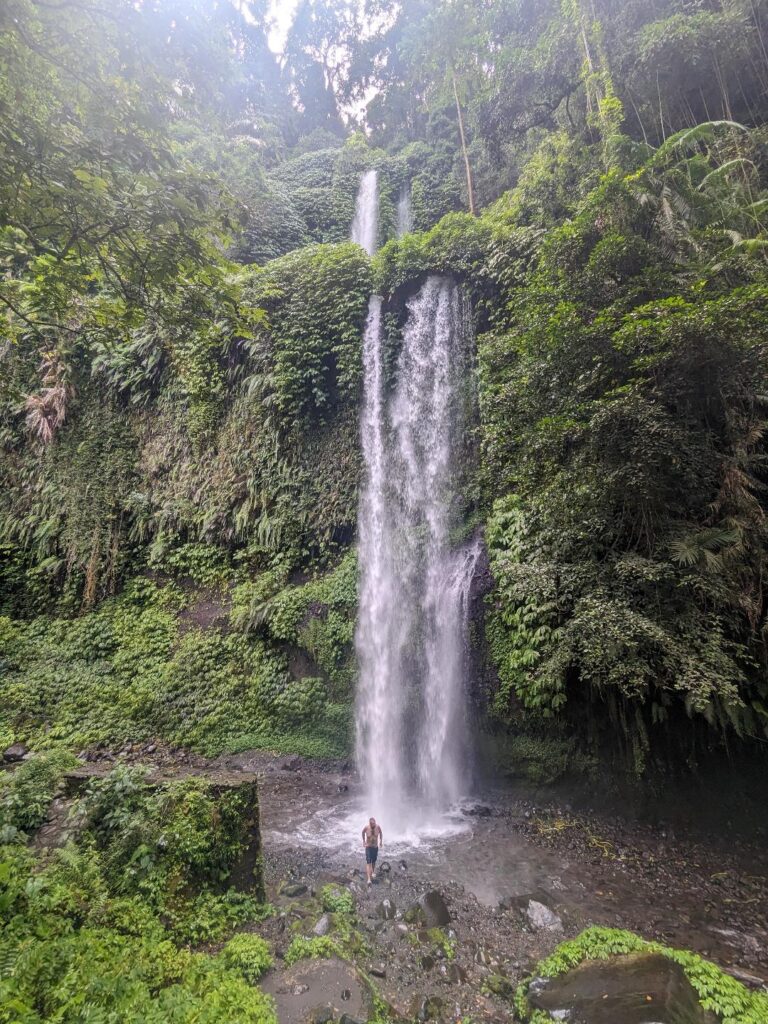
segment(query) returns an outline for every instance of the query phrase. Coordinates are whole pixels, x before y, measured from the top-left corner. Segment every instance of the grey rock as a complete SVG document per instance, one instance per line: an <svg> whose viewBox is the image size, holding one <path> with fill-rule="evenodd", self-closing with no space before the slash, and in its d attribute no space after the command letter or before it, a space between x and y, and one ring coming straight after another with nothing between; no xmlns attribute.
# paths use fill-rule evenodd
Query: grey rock
<svg viewBox="0 0 768 1024"><path fill-rule="evenodd" d="M448 925L451 921L451 917L444 899L442 895L435 889L426 893L420 898L419 903L423 916L424 923L427 928L440 927Z"/></svg>
<svg viewBox="0 0 768 1024"><path fill-rule="evenodd" d="M393 900L386 898L379 904L376 910L377 915L386 921L393 920L396 914L396 907Z"/></svg>
<svg viewBox="0 0 768 1024"><path fill-rule="evenodd" d="M2 757L5 762L10 763L15 763L24 760L30 750L23 744L19 743L10 746L4 751Z"/></svg>
<svg viewBox="0 0 768 1024"><path fill-rule="evenodd" d="M281 894L293 898L305 895L308 891L308 887L302 883L294 883L284 887Z"/></svg>
<svg viewBox="0 0 768 1024"><path fill-rule="evenodd" d="M377 870L379 874L389 874L391 871L391 866L389 862L385 860L379 866Z"/></svg>
<svg viewBox="0 0 768 1024"><path fill-rule="evenodd" d="M449 982L455 984L465 984L467 981L467 974L464 968L454 962L450 962L447 966L444 973Z"/></svg>
<svg viewBox="0 0 768 1024"><path fill-rule="evenodd" d="M387 973L384 965L374 965L369 968L369 973L374 977L383 979L387 977Z"/></svg>
<svg viewBox="0 0 768 1024"><path fill-rule="evenodd" d="M329 932L331 927L331 920L328 914L323 914L314 926L313 931L313 935L320 937L326 936Z"/></svg>
<svg viewBox="0 0 768 1024"><path fill-rule="evenodd" d="M364 1024L356 1018L349 1014L343 1013L339 1021L339 1024Z"/></svg>
<svg viewBox="0 0 768 1024"><path fill-rule="evenodd" d="M561 918L552 910L536 900L530 900L526 909L526 915L533 928L537 930L559 931L563 931L563 924Z"/></svg>

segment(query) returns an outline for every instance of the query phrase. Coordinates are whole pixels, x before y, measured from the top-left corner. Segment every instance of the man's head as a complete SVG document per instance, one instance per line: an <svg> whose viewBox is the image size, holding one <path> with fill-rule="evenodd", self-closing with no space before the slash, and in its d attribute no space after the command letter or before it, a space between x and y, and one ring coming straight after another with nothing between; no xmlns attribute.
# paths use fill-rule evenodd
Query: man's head
<svg viewBox="0 0 768 1024"><path fill-rule="evenodd" d="M369 818L369 824L371 828L375 828L376 826L376 821L374 817Z"/></svg>

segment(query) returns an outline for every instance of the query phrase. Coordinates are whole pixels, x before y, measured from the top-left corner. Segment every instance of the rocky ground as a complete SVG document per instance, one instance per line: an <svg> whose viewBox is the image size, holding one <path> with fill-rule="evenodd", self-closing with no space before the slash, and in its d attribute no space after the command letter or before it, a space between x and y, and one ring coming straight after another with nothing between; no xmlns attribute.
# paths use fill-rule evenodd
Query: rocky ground
<svg viewBox="0 0 768 1024"><path fill-rule="evenodd" d="M269 894L280 914L270 925L279 956L294 935L323 934L330 923L316 900L322 886L330 882L345 886L355 895L360 948L356 961L389 1004L408 1019L510 1020L510 993L559 942L592 924L624 928L710 957L750 986L764 986L768 981L768 858L766 850L732 836L708 840L653 827L517 798L510 790L485 794L488 800L465 808L466 831L411 850L400 844L385 848L377 885L367 889L357 827L346 841L329 822L355 820L356 782L347 765L322 766L297 758L282 759L248 754L220 760L223 768L261 771L262 822ZM293 1024L325 1009L355 1017L341 996L356 991L348 979L334 990L277 970L272 981L284 1024ZM309 986L298 1009L283 1001L304 984Z"/></svg>
<svg viewBox="0 0 768 1024"><path fill-rule="evenodd" d="M267 890L278 914L257 928L274 944L278 965L264 981L277 1000L281 1024L345 1019L344 1024L369 1019L380 999L408 1020L509 1021L513 990L557 944L591 924L625 928L667 944L703 953L752 987L768 986L768 850L732 835L704 837L572 809L567 805L522 799L512 790L485 791L482 801L465 806L457 831L410 848L407 842L385 843L376 884L367 888L359 832L365 818L351 767L253 751L210 760L152 744L117 752L89 751L82 756L104 770L117 758L149 764L162 775L258 772ZM282 960L294 937L339 937L353 953L351 964L332 957L286 965ZM356 907L353 922L323 911L320 890L329 883L352 893Z"/></svg>

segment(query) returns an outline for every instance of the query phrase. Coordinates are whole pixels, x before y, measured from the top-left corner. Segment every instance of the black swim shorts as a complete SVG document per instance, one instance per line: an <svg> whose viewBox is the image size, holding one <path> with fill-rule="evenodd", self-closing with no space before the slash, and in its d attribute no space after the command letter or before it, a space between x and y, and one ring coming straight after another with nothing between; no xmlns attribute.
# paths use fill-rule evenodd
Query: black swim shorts
<svg viewBox="0 0 768 1024"><path fill-rule="evenodd" d="M366 863L369 864L375 865L377 859L378 853L378 847L366 846L365 850L366 856Z"/></svg>

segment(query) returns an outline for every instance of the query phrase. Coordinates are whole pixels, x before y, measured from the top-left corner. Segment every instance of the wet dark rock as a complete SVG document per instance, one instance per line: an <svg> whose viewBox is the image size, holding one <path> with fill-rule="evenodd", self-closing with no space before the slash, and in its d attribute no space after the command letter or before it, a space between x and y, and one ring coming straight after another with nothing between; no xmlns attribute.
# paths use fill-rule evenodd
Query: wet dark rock
<svg viewBox="0 0 768 1024"><path fill-rule="evenodd" d="M344 783L340 783L337 787L338 793L342 794L348 792L349 788L348 784Z"/></svg>
<svg viewBox="0 0 768 1024"><path fill-rule="evenodd" d="M514 988L509 979L500 974L496 973L488 976L484 983L486 988L494 994L502 998L510 998L514 993Z"/></svg>
<svg viewBox="0 0 768 1024"><path fill-rule="evenodd" d="M455 984L465 984L467 981L467 973L465 969L454 962L451 962L445 967L444 972L445 976L450 983Z"/></svg>
<svg viewBox="0 0 768 1024"><path fill-rule="evenodd" d="M394 919L396 914L396 907L394 901L386 897L378 906L376 910L377 915L385 921L389 921Z"/></svg>
<svg viewBox="0 0 768 1024"><path fill-rule="evenodd" d="M424 923L427 928L440 927L448 925L451 921L451 917L444 899L442 895L435 889L424 894L420 899L418 904L423 914Z"/></svg>
<svg viewBox="0 0 768 1024"><path fill-rule="evenodd" d="M407 871L408 866L406 861L404 860L400 860L398 864L398 867L400 871Z"/></svg>
<svg viewBox="0 0 768 1024"><path fill-rule="evenodd" d="M552 910L536 900L529 900L526 910L526 915L533 928L537 930L559 931L563 931L563 924L561 918Z"/></svg>
<svg viewBox="0 0 768 1024"><path fill-rule="evenodd" d="M423 970L428 972L433 969L435 965L435 961L433 957L429 955L423 955L420 960L420 965Z"/></svg>
<svg viewBox="0 0 768 1024"><path fill-rule="evenodd" d="M435 1020L439 1018L443 1008L443 1001L438 997L434 996L424 997L417 995L413 999L411 1005L411 1015L416 1021L423 1022L431 1020Z"/></svg>
<svg viewBox="0 0 768 1024"><path fill-rule="evenodd" d="M590 1024L643 1024L647 1021L684 1021L688 1024L716 1024L714 1016L704 1011L695 992L680 966L667 958L657 954L637 954L612 958L607 961L587 961L554 979L535 979L528 992L528 1001L533 1008L547 1011L563 1020L573 1016Z"/></svg>
<svg viewBox="0 0 768 1024"><path fill-rule="evenodd" d="M14 744L5 749L2 756L3 760L7 763L15 763L24 760L29 751L28 747L24 744L18 743L19 744Z"/></svg>
<svg viewBox="0 0 768 1024"><path fill-rule="evenodd" d="M391 871L391 866L389 862L385 860L379 866L377 870L379 874L389 874Z"/></svg>
<svg viewBox="0 0 768 1024"><path fill-rule="evenodd" d="M351 998L351 991L348 989L343 989L340 996L343 1001L349 1001Z"/></svg>
<svg viewBox="0 0 768 1024"><path fill-rule="evenodd" d="M344 1013L339 1020L339 1024L363 1024L363 1022L352 1016L348 1014Z"/></svg>
<svg viewBox="0 0 768 1024"><path fill-rule="evenodd" d="M331 920L329 914L323 914L313 928L313 933L315 936L322 937L327 935L331 928Z"/></svg>
<svg viewBox="0 0 768 1024"><path fill-rule="evenodd" d="M374 977L382 979L386 978L387 974L386 969L383 965L374 965L369 968L369 974Z"/></svg>
<svg viewBox="0 0 768 1024"><path fill-rule="evenodd" d="M483 805L476 805L466 810L465 813L469 816L482 817L484 818L492 816L492 810L490 807Z"/></svg>
<svg viewBox="0 0 768 1024"><path fill-rule="evenodd" d="M284 887L281 894L292 898L300 897L308 893L308 889L307 885L300 883L293 883Z"/></svg>
<svg viewBox="0 0 768 1024"><path fill-rule="evenodd" d="M334 1019L334 1012L332 1008L327 1006L320 1006L310 1011L309 1019L311 1024L330 1024Z"/></svg>

